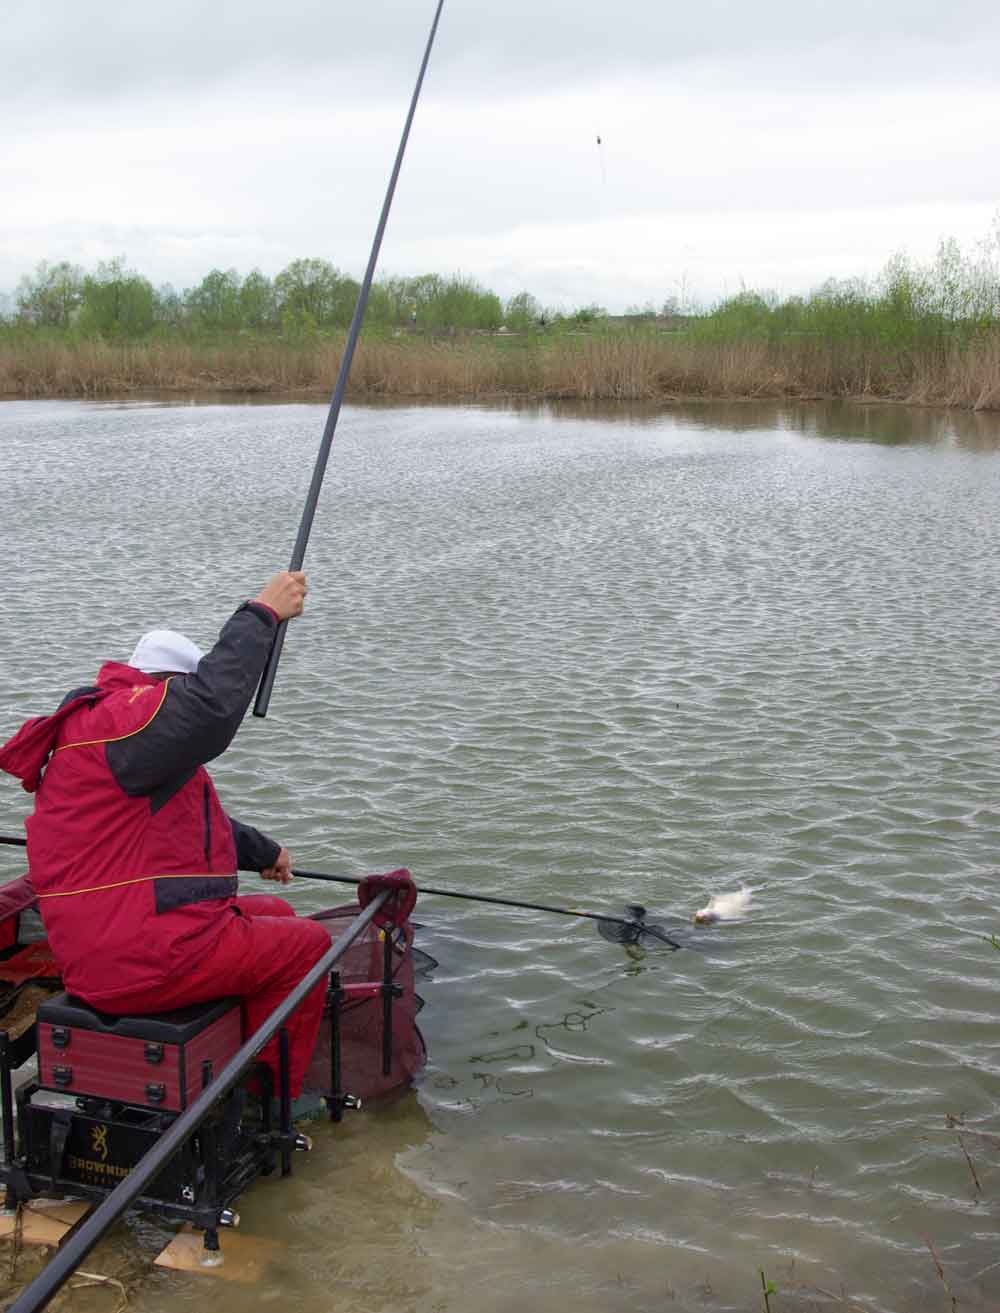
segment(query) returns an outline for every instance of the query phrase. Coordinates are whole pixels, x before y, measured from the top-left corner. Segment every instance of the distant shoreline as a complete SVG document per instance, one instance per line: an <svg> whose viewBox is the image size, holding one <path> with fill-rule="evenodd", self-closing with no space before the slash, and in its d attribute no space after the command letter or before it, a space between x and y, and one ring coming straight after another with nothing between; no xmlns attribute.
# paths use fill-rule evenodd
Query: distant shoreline
<svg viewBox="0 0 1000 1313"><path fill-rule="evenodd" d="M616 327L577 332L383 337L362 340L354 359L348 391L349 400L652 402L753 400L885 402L1000 412L1000 333L945 351L937 349L893 351L880 344L803 335L782 340L705 341L687 333ZM143 394L280 396L308 400L330 397L339 367L343 338L322 338L307 342L240 337L208 342L169 339L119 343L19 333L0 339L0 399L119 398Z"/></svg>

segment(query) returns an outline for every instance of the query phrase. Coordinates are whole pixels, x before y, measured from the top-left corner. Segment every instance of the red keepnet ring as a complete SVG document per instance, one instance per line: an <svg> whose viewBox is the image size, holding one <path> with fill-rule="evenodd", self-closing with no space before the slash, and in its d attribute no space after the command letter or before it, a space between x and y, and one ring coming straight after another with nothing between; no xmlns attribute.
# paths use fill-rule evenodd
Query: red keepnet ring
<svg viewBox="0 0 1000 1313"><path fill-rule="evenodd" d="M407 921L417 901L417 891L408 868L401 868L390 873L367 876L360 881L358 887L358 902L363 909L379 893L388 889L390 896L372 919L380 928L400 927Z"/></svg>

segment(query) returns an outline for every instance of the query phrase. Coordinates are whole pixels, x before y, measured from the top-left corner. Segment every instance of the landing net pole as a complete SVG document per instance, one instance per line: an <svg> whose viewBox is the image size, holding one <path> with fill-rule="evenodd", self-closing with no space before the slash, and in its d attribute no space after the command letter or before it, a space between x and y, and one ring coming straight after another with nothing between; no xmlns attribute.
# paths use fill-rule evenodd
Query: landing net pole
<svg viewBox="0 0 1000 1313"><path fill-rule="evenodd" d="M489 896L425 886L415 886L418 894L433 895L525 910L532 910L602 922L608 922L627 927L637 925L635 921L606 914L589 912L583 910L509 899L498 896ZM361 883L361 878L343 876L296 868L292 868L292 875L302 878L347 884L356 886ZM0 835L0 843L26 847L26 840L19 837ZM659 937L677 949L681 945L661 932Z"/></svg>
<svg viewBox="0 0 1000 1313"><path fill-rule="evenodd" d="M627 928L642 924L637 921L602 913L595 913L577 909L510 899L498 896L489 896L422 885L413 886L418 894L429 896L433 895L525 910L531 910L620 925ZM291 868L291 874L296 877L347 884L356 886L362 883L362 878L341 876L297 868ZM682 946L660 930L656 937L678 949Z"/></svg>
<svg viewBox="0 0 1000 1313"><path fill-rule="evenodd" d="M46 1305L110 1227L164 1167L210 1112L215 1103L234 1087L261 1049L286 1023L295 1010L368 926L391 893L387 889L377 895L357 917L353 924L309 971L295 988L225 1066L217 1078L206 1087L187 1111L182 1114L56 1253L43 1270L7 1309L7 1313L36 1313Z"/></svg>
<svg viewBox="0 0 1000 1313"><path fill-rule="evenodd" d="M309 489L307 496L289 569L295 571L301 570L347 382L369 295L377 260L416 108L443 6L444 0L438 0L437 6L383 205L368 263L359 292ZM268 660L262 675L253 711L255 717L266 717L288 621L281 621L277 628Z"/></svg>

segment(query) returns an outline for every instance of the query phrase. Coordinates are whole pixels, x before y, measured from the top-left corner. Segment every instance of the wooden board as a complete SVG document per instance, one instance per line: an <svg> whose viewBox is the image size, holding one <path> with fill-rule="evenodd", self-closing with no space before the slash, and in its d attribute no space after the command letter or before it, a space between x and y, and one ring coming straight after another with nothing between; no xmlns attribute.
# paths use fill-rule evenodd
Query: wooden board
<svg viewBox="0 0 1000 1313"><path fill-rule="evenodd" d="M228 1229L219 1230L221 1263L207 1263L202 1234L186 1224L155 1260L155 1264L173 1269L245 1283L257 1282L271 1259L274 1248L274 1242L251 1235L240 1234ZM217 1259L219 1254L210 1257Z"/></svg>
<svg viewBox="0 0 1000 1313"><path fill-rule="evenodd" d="M21 1222L21 1241L25 1243L57 1246L66 1234L91 1208L90 1203L38 1199L23 1207ZM15 1231L16 1215L0 1215L0 1239L12 1239Z"/></svg>

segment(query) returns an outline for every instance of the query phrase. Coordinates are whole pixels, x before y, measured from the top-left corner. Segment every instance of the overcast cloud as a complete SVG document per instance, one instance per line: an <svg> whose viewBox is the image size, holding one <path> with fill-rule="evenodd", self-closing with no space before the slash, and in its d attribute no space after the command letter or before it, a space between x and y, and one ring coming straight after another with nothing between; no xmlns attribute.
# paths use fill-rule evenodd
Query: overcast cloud
<svg viewBox="0 0 1000 1313"><path fill-rule="evenodd" d="M806 291L826 277L875 273L895 250L927 258L943 235L971 245L987 236L1000 201L998 180L1000 8L994 0L759 1L709 0L683 8L654 0L506 0L503 5L448 0L379 265L382 273L463 272L507 296L526 288L550 305L604 304L614 310L676 296L708 300L743 286ZM153 4L136 0L6 0L0 58L0 178L0 291L44 258L85 264L120 254L154 281L189 286L215 266L275 273L296 255L322 256L355 276L363 269L434 5L432 0L371 0L361 5L299 0Z"/></svg>

